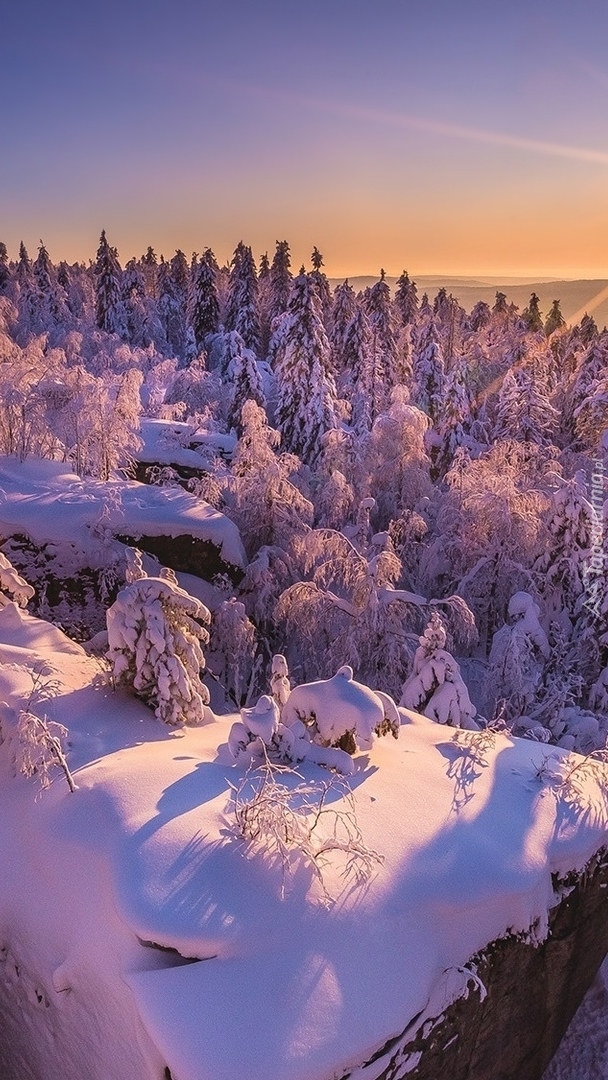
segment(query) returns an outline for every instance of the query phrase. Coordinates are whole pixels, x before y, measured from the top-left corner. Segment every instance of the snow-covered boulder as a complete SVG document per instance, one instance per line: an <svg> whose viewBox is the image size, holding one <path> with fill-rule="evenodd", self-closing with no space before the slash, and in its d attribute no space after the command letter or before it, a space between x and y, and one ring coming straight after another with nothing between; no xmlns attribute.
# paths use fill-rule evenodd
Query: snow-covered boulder
<svg viewBox="0 0 608 1080"><path fill-rule="evenodd" d="M336 745L349 734L353 736L356 747L360 749L369 749L372 743L374 730L384 722L384 708L379 696L366 686L354 680L352 667L344 664L332 678L299 685L292 690L283 708L282 721L288 726L299 720L310 726L313 733L313 741L324 746Z"/></svg>

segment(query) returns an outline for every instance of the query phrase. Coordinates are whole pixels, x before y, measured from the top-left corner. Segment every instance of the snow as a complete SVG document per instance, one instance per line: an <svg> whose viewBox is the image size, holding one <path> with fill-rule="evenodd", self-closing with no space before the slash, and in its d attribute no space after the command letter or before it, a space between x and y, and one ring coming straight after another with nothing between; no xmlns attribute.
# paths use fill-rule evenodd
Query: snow
<svg viewBox="0 0 608 1080"><path fill-rule="evenodd" d="M5 1028L26 1029L33 1058L53 1060L53 1075L94 1080L156 1080L166 1064L178 1080L327 1080L357 1066L443 995L463 991L458 972L476 951L508 931L542 939L554 897L550 875L581 869L608 837L606 800L590 770L578 795L555 779L566 752L553 747L553 769L542 768L547 747L500 735L447 729L409 711L398 740L378 739L353 758L355 774L346 781L364 842L384 858L363 886L343 877L344 862L337 853L323 868L323 889L307 861L296 856L282 873L263 847L237 837L230 807L233 786L245 776L226 746L234 715L189 729L170 730L139 702L99 681L99 664L55 629L9 604L0 611L0 700L18 712L32 696L32 671L41 671L50 692L37 708L69 729L69 763L79 789L71 795L61 774L37 799L35 781L12 773L5 745L0 746L0 834L6 872L0 877L0 926L21 974L11 973L16 988L6 1007ZM297 771L320 790L332 774L307 760ZM345 788L333 787L329 796L336 811L346 809ZM141 943L156 943L200 962L189 962ZM302 779L289 771L277 779L295 787ZM21 1020L8 1014L19 999ZM36 1076L23 1065L19 1080ZM50 1004L41 1008L36 991Z"/></svg>
<svg viewBox="0 0 608 1080"><path fill-rule="evenodd" d="M168 466L172 465L201 470L207 469L214 457L221 456L228 458L232 455L237 441L234 435L218 432L198 431L189 423L146 418L141 420L140 433L143 445L135 454L138 461Z"/></svg>
<svg viewBox="0 0 608 1080"><path fill-rule="evenodd" d="M188 535L211 542L219 548L225 562L241 567L245 565L245 555L237 528L230 520L203 501L178 488L164 488L124 481L104 482L93 480L82 480L61 463L27 458L24 462L0 457L0 535L26 534L36 544L72 542L92 559L99 559L100 530L131 537Z"/></svg>

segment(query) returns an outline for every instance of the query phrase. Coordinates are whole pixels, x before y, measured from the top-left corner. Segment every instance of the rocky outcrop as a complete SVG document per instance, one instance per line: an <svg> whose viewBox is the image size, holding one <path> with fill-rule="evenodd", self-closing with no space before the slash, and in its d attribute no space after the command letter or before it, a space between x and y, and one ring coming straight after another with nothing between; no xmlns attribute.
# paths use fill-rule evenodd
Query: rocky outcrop
<svg viewBox="0 0 608 1080"><path fill-rule="evenodd" d="M390 1041L358 1069L345 1075L341 1080L440 1080L539 1080L551 1058L608 951L608 852L604 851L595 856L583 873L553 884L561 900L550 913L548 937L538 946L514 936L494 942L470 963L485 990L485 995L473 991L447 1007L439 1016L421 1015L400 1035Z"/></svg>
<svg viewBox="0 0 608 1080"><path fill-rule="evenodd" d="M243 576L242 568L226 561L222 556L220 548L210 540L186 534L176 536L160 535L149 536L121 534L116 537L120 542L132 547L136 547L157 558L162 565L169 567L178 572L189 573L211 582L217 575L226 575L236 584Z"/></svg>

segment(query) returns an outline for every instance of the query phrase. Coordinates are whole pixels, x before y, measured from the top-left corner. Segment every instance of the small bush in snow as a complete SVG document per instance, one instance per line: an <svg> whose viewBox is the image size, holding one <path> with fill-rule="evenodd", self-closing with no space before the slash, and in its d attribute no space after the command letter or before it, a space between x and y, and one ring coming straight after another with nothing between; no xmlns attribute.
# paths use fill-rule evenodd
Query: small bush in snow
<svg viewBox="0 0 608 1080"><path fill-rule="evenodd" d="M17 716L4 701L0 706L0 743L8 742L12 751L15 771L27 777L36 777L42 789L49 788L51 781L50 775L52 768L59 767L63 772L71 792L77 789L66 759L62 744L69 734L63 725L49 720L46 716L40 717L28 710L22 710Z"/></svg>
<svg viewBox="0 0 608 1080"><path fill-rule="evenodd" d="M154 707L158 718L171 725L184 723L199 724L205 719L210 694L199 677L206 664L201 646L208 641L208 632L200 623L209 623L210 615L206 607L179 587L172 572L162 571L160 577L138 577L123 589L107 612L108 654L116 681L130 684L141 698Z"/></svg>
<svg viewBox="0 0 608 1080"><path fill-rule="evenodd" d="M248 770L238 786L233 787L233 805L237 834L254 847L261 847L269 858L278 862L282 872L281 895L285 895L287 875L303 862L314 874L321 886L325 903L331 903L334 898L330 892L325 873L327 866L343 860L342 881L363 884L384 860L382 855L365 845L357 820L354 799L346 781L334 776L321 783L304 781L291 769L276 768L266 756L259 767ZM283 774L287 782L280 782Z"/></svg>
<svg viewBox="0 0 608 1080"><path fill-rule="evenodd" d="M401 705L418 712L437 722L457 727L476 728L474 717L476 711L470 700L466 686L460 674L460 668L453 656L444 648L446 641L446 631L440 616L435 610L423 634L419 639L420 645L415 654L413 672L403 686Z"/></svg>

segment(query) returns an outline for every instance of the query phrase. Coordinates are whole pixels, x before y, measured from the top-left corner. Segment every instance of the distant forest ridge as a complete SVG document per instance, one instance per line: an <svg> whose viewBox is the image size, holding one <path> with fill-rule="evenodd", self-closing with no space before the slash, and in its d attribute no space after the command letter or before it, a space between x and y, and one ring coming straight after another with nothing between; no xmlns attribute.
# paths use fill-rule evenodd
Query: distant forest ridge
<svg viewBox="0 0 608 1080"><path fill-rule="evenodd" d="M541 313L546 317L554 300L560 300L562 314L568 323L577 323L585 312L592 315L600 329L608 323L608 279L593 279L536 281L521 278L487 279L468 278L456 276L424 275L417 276L410 271L410 275L416 282L419 298L426 290L431 299L443 287L469 312L478 301L484 301L492 307L497 290L506 294L508 302L513 302L522 310L527 306L531 293L535 292L539 296ZM348 279L355 290L361 290L373 284L379 278L371 276L356 276ZM397 278L386 276L386 280L393 292ZM343 279L329 278L332 288Z"/></svg>

